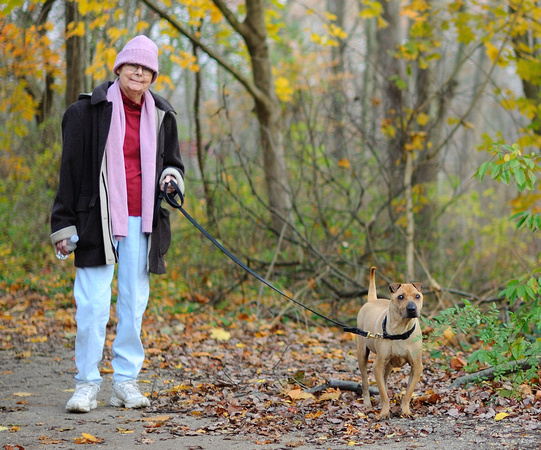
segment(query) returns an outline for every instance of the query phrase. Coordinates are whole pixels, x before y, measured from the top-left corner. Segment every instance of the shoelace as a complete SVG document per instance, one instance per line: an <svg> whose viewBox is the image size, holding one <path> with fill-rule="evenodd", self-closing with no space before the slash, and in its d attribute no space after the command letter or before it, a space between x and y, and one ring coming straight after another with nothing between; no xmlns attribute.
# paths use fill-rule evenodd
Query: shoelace
<svg viewBox="0 0 541 450"><path fill-rule="evenodd" d="M75 394L76 398L77 397L85 398L91 395L97 387L97 391L100 388L96 386L91 384L82 384L84 385L77 386Z"/></svg>
<svg viewBox="0 0 541 450"><path fill-rule="evenodd" d="M142 396L142 395L134 381L128 381L124 383L122 387L128 396Z"/></svg>

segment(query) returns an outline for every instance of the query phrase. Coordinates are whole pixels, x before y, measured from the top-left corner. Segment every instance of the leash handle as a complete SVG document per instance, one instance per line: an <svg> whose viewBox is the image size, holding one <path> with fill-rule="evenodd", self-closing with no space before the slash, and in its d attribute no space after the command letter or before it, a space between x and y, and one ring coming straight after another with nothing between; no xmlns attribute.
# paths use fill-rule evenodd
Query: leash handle
<svg viewBox="0 0 541 450"><path fill-rule="evenodd" d="M163 196L168 204L174 208L181 209L184 203L185 198L183 194L175 181L171 180L171 181L165 183L163 192ZM174 192L171 196L168 192L169 183L173 186ZM175 199L175 195L179 195L180 203Z"/></svg>

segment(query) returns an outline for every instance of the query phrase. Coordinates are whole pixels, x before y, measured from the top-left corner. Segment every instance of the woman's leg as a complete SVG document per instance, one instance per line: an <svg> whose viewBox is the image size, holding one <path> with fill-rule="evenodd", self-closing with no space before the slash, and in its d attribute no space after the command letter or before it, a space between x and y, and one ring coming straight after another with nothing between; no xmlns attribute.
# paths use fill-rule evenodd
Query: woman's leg
<svg viewBox="0 0 541 450"><path fill-rule="evenodd" d="M79 373L74 377L78 383L95 383L99 385L102 380L98 367L103 355L103 350L106 334L106 327L109 319L111 296L111 284L114 273L114 264L101 266L77 269L74 287L74 295L77 309L76 314L77 331L75 345L75 362Z"/></svg>
<svg viewBox="0 0 541 450"><path fill-rule="evenodd" d="M112 364L114 371L113 382L122 382L136 379L142 367L144 360L144 349L140 338L142 321L149 297L149 274L147 266L148 235L141 232L141 217L129 217L128 236L119 241L118 250L119 254L118 271L118 296L116 308L118 323L116 337L113 343L113 359Z"/></svg>

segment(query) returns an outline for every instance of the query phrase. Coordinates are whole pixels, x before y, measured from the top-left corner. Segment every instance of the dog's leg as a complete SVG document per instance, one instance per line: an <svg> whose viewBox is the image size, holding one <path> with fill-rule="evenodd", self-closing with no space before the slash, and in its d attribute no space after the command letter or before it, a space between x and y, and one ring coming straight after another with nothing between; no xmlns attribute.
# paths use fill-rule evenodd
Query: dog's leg
<svg viewBox="0 0 541 450"><path fill-rule="evenodd" d="M386 362L382 356L378 355L375 361L373 366L376 383L379 391L380 397L380 401L381 411L379 417L383 419L388 418L390 414L390 407L386 384L385 380Z"/></svg>
<svg viewBox="0 0 541 450"><path fill-rule="evenodd" d="M367 368L368 362L368 358L370 351L365 345L364 338L359 336L357 338L357 356L359 368L361 372L361 383L364 407L368 409L372 407L370 397L369 391L368 372Z"/></svg>
<svg viewBox="0 0 541 450"><path fill-rule="evenodd" d="M410 401L416 386L421 377L423 369L423 366L421 358L419 353L419 357L415 359L411 366L410 375L406 392L403 398L401 403L402 415L407 416L411 416L410 405Z"/></svg>
<svg viewBox="0 0 541 450"><path fill-rule="evenodd" d="M393 368L390 363L385 366L384 379L385 386L388 386L388 380L389 376L392 371Z"/></svg>

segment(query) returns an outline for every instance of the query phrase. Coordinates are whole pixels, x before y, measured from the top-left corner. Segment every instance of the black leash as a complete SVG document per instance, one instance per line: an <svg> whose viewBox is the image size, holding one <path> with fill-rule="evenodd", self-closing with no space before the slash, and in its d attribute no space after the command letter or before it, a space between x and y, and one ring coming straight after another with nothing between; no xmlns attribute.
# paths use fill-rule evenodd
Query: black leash
<svg viewBox="0 0 541 450"><path fill-rule="evenodd" d="M360 335L364 337L372 338L399 339L407 339L411 334L415 328L415 326L407 332L401 335L388 335L386 332L386 317L383 326L383 333L373 333L361 330L355 327L350 327L340 322L326 316L303 304L286 294L243 263L234 255L225 248L211 235L192 217L187 213L183 207L184 201L184 196L174 181L165 184L164 190L159 193L157 208L164 197L170 206L180 211L199 231L227 256L240 267L261 282L282 296L303 308L343 329L343 331ZM170 183L175 191L172 195L167 192ZM175 195L179 195L180 203L175 199Z"/></svg>

